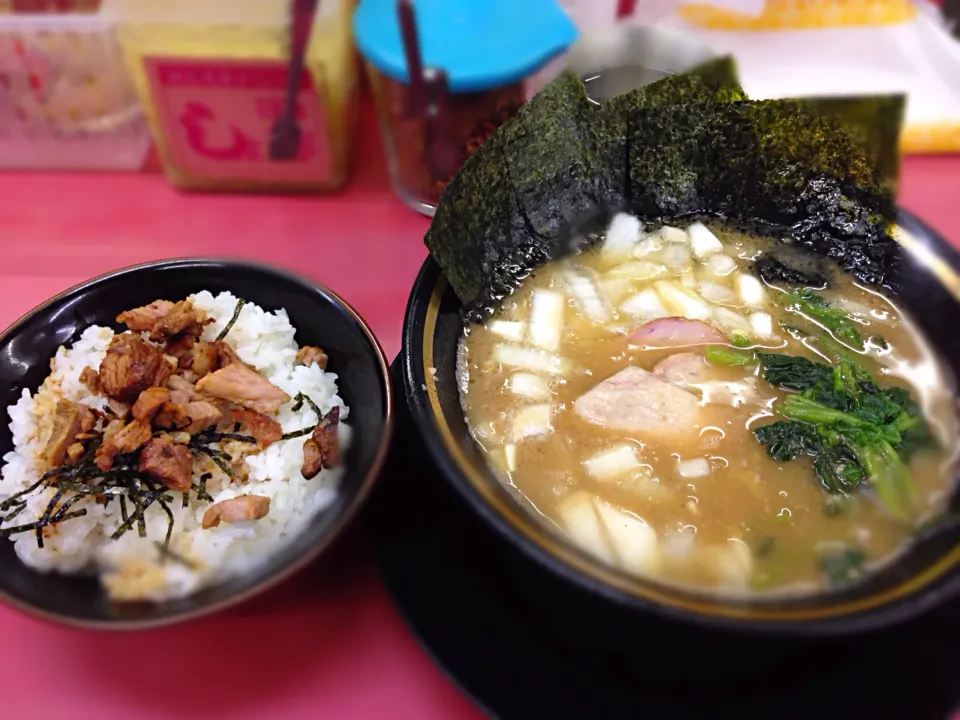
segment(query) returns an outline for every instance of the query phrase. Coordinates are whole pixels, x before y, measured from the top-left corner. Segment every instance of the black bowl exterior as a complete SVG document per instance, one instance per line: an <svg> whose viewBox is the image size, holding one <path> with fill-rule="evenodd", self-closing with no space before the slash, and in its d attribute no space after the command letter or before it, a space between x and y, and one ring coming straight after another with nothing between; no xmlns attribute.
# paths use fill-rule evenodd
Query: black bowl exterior
<svg viewBox="0 0 960 720"><path fill-rule="evenodd" d="M465 423L456 380L456 349L463 330L459 303L435 262L426 260L412 291L406 314L403 341L404 384L410 409L428 450L442 472L486 522L494 527L515 547L567 581L619 605L723 629L743 629L795 634L838 634L862 631L898 622L928 610L960 591L960 523L947 524L916 543L904 557L846 591L801 598L727 600L674 588L604 566L565 540L560 534L528 513L493 475ZM900 300L935 345L955 377L960 375L960 337L951 330L960 323L960 255L942 238L907 213L901 213L898 236L904 250L900 273ZM957 512L960 498L954 493L949 510Z"/></svg>
<svg viewBox="0 0 960 720"><path fill-rule="evenodd" d="M94 324L123 329L114 321L118 312L162 298L178 299L202 290L229 291L268 310L286 309L295 330L297 343L321 346L329 357L329 371L338 374L338 390L351 410L347 422L353 427L353 438L345 459L346 469L335 501L316 516L309 526L256 572L227 580L182 599L159 603L118 603L109 600L96 578L37 572L18 560L12 542L0 541L0 598L18 608L42 618L74 625L117 629L138 628L168 624L222 609L258 593L296 571L326 548L352 518L368 494L385 459L392 428L392 395L387 361L371 331L353 309L336 294L289 273L263 265L218 259L186 259L159 262L118 270L69 289L21 318L0 336L0 402L4 408L16 402L24 388L35 391L49 373L49 362L59 346L76 341L85 328ZM6 424L0 431L0 456L12 450L12 437Z"/></svg>

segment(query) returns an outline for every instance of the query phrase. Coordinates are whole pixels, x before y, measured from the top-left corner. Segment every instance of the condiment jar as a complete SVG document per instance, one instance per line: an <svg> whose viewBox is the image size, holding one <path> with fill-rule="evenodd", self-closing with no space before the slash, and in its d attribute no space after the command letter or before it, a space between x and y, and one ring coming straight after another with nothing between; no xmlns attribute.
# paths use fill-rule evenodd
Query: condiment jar
<svg viewBox="0 0 960 720"><path fill-rule="evenodd" d="M395 191L407 206L432 217L441 193L463 163L499 126L511 118L525 100L524 80L576 41L577 29L555 0L485 0L413 0L419 52L424 68L445 74L448 91L438 108L438 122L448 161L436 162L434 143L435 131L423 103L416 107L421 94L412 87L395 0L361 0L354 16L354 31L358 49L365 59L381 125L391 179Z"/></svg>
<svg viewBox="0 0 960 720"><path fill-rule="evenodd" d="M166 175L173 184L184 189L283 192L319 192L339 189L348 179L359 98L359 76L351 30L354 0L320 0L313 25L295 105L301 138L295 158L275 161L269 153L271 133L285 106L289 73L291 0L111 0L118 6L120 42L126 63L150 123Z"/></svg>

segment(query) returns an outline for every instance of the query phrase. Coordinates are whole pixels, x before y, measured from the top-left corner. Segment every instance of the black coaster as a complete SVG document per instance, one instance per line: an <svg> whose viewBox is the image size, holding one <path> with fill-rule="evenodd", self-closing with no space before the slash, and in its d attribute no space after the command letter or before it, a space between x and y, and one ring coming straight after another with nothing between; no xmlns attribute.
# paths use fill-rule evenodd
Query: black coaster
<svg viewBox="0 0 960 720"><path fill-rule="evenodd" d="M471 511L432 466L417 437L403 397L399 361L392 367L397 394L397 431L390 461L363 517L388 588L411 629L439 666L490 715L508 718L770 718L855 718L911 720L945 720L960 702L960 605L956 602L910 624L871 635L814 642L761 636L724 634L624 612L557 580L509 547Z"/></svg>

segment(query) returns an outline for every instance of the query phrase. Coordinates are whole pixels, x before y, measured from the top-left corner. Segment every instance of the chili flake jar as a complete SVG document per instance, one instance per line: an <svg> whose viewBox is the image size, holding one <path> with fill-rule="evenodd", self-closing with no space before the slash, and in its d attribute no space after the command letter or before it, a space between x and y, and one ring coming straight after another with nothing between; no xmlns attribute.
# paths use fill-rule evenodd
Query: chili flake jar
<svg viewBox="0 0 960 720"><path fill-rule="evenodd" d="M422 67L444 70L450 90L439 110L443 139L455 152L455 156L465 160L502 124L513 117L525 99L525 80L576 41L577 29L555 0L485 0L413 0ZM442 192L455 173L451 167L438 167L428 152L431 133L426 114L412 105L412 92L395 0L361 0L354 16L354 32L359 51L365 59L379 117L393 189L406 205L431 217Z"/></svg>

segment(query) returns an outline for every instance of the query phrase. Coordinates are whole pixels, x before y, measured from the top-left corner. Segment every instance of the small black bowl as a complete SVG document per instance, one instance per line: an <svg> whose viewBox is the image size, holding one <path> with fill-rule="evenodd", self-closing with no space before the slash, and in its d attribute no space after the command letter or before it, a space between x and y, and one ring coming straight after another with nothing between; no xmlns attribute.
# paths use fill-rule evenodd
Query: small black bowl
<svg viewBox="0 0 960 720"><path fill-rule="evenodd" d="M346 467L335 501L315 517L305 530L256 572L224 581L185 598L157 603L123 603L111 601L95 578L38 572L19 561L11 542L0 540L0 599L18 609L53 622L100 629L136 629L165 625L205 615L239 603L287 578L326 550L355 515L373 487L386 455L392 432L392 393L387 360L372 332L359 315L337 294L285 271L258 264L222 259L183 259L151 263L114 271L73 287L26 314L0 336L0 405L4 408L16 402L24 388L35 391L49 373L49 362L59 346L75 342L86 328L93 324L122 329L114 320L119 312L163 298L175 300L205 289L215 293L227 290L268 310L287 309L298 343L321 346L329 357L329 370L337 374L339 393L350 408L349 422L355 432L344 462ZM12 450L11 433L5 422L0 432L0 456Z"/></svg>
<svg viewBox="0 0 960 720"><path fill-rule="evenodd" d="M761 631L791 635L831 635L860 632L897 623L928 610L960 591L960 522L946 522L920 539L903 557L847 591L792 599L731 601L680 590L600 564L525 510L493 475L465 423L455 376L457 345L463 331L460 304L437 264L428 258L415 282L406 313L403 340L403 365L405 392L411 412L427 449L443 475L487 524L496 529L514 549L600 602L650 618L650 613L684 623L695 623L721 631ZM960 335L954 331L960 324L960 254L921 221L901 211L897 236L902 248L899 301L910 311L956 378L960 376ZM960 497L954 492L947 517L954 517L960 507Z"/></svg>

